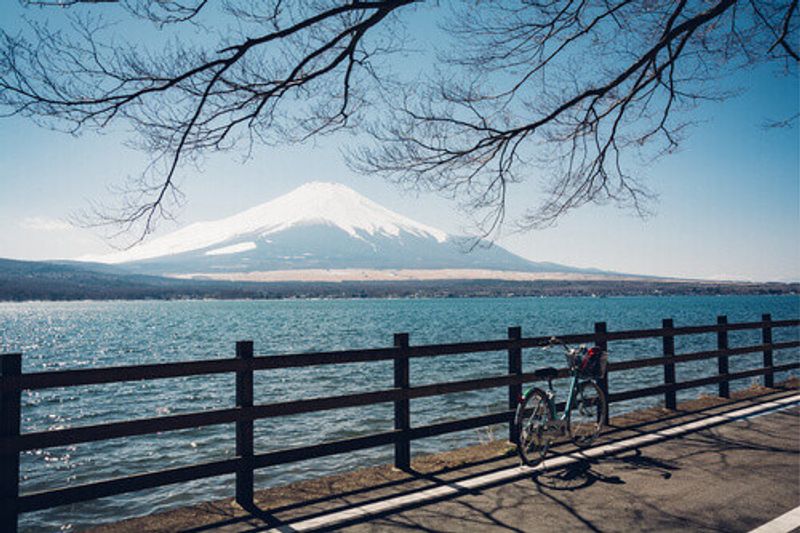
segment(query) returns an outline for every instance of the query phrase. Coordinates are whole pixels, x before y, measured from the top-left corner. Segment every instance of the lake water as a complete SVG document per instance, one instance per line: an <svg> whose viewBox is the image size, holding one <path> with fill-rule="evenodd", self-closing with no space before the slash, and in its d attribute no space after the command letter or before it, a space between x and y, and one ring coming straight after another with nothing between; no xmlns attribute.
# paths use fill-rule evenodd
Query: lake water
<svg viewBox="0 0 800 533"><path fill-rule="evenodd" d="M676 326L714 323L717 315L726 314L731 322L759 320L762 313L771 313L775 320L800 317L800 296L724 296L704 297L536 298L478 299L76 302L0 303L0 350L23 352L23 372L234 357L235 340L254 340L256 355L391 346L393 332L410 332L411 345L506 338L508 326L521 326L525 336L592 332L594 321L605 320L610 331L660 327L662 318L673 318ZM36 491L234 456L234 425L219 426L26 452L21 459L22 493ZM23 392L23 432L35 431L233 406L234 402L233 375L220 375ZM233 495L233 476L222 476L22 515L21 528L32 531L66 530L156 512L181 505ZM258 372L255 379L256 404L391 388L393 376L390 362ZM354 436L392 428L392 405L386 404L255 422L256 453ZM412 360L411 385L416 385L506 374L506 353L497 352ZM412 426L504 410L507 390L497 389L412 401ZM392 447L384 447L260 470L255 476L258 488L392 460ZM412 442L412 454L438 451L506 435L505 426L458 433ZM664 377L661 367L611 374L611 392L660 384ZM660 339L610 343L611 361L661 355ZM716 360L678 364L677 381L712 375L716 370ZM676 353L716 348L715 334L676 338ZM524 350L524 369L563 364L559 353ZM760 343L760 331L730 333L730 347ZM732 357L731 371L760 367L760 354ZM612 405L611 414L662 402L659 397ZM775 331L774 341L798 339L796 327ZM797 361L797 350L776 352L776 364ZM679 400L716 391L715 386L679 393ZM755 379L733 382L732 389L748 387Z"/></svg>

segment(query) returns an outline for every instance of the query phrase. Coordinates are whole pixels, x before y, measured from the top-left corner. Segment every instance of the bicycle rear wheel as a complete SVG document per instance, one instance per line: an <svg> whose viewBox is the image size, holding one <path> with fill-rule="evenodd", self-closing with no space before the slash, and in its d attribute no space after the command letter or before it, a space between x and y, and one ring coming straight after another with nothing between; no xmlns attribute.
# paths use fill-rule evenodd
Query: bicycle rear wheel
<svg viewBox="0 0 800 533"><path fill-rule="evenodd" d="M569 434L573 442L580 447L589 446L599 434L605 419L607 406L605 396L599 386L593 381L584 381L578 386L571 410L567 417Z"/></svg>
<svg viewBox="0 0 800 533"><path fill-rule="evenodd" d="M515 417L518 438L517 445L517 451L523 463L527 465L532 466L542 460L550 444L549 438L546 434L546 428L553 416L549 402L545 393L539 389L533 388L528 391L518 405Z"/></svg>

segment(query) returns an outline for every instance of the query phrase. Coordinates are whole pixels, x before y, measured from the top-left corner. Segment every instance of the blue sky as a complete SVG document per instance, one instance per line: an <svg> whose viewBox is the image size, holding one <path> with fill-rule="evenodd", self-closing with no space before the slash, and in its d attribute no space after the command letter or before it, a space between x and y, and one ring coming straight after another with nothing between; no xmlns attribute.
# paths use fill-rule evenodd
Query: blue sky
<svg viewBox="0 0 800 533"><path fill-rule="evenodd" d="M587 206L566 217L556 227L540 231L501 236L499 243L525 258L633 273L699 278L770 280L800 280L800 135L798 128L764 129L764 121L797 113L800 102L797 77L778 77L769 66L742 72L724 83L743 89L743 93L722 103L707 103L697 110L698 124L691 129L681 151L644 170L647 185L659 195L652 216L644 220L610 206ZM122 131L73 137L40 128L25 120L13 118L0 121L0 257L30 259L71 258L108 249L99 232L71 227L63 221L92 201L113 201L106 188L143 169L146 157L123 146L126 136ZM431 194L411 195L375 177L357 175L347 168L338 150L353 139L341 134L301 146L274 148L258 147L252 159L242 165L236 153L211 154L199 169L186 172L180 183L188 199L176 222L162 224L159 234L195 221L219 218L269 200L311 180L341 181L393 210L454 234L469 230L469 219L455 203ZM522 183L511 188L511 214L519 213L538 192L532 183ZM0 10L0 19L7 21L19 11L6 3Z"/></svg>

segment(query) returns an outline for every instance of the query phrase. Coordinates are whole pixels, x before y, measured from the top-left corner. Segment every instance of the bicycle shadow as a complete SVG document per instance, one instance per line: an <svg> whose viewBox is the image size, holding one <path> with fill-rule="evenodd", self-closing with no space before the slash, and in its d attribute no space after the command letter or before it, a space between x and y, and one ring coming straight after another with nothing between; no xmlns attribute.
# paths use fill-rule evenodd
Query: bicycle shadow
<svg viewBox="0 0 800 533"><path fill-rule="evenodd" d="M638 448L628 453L618 456L605 456L601 460L591 459L580 459L561 468L537 472L531 475L531 479L538 487L561 491L575 491L587 488L598 483L604 483L610 485L623 485L627 482L619 475L608 475L601 472L600 467L613 465L618 471L621 465L623 471L627 470L639 472L650 470L654 472L662 479L666 480L671 478L674 471L679 470L679 467L662 460L647 456Z"/></svg>

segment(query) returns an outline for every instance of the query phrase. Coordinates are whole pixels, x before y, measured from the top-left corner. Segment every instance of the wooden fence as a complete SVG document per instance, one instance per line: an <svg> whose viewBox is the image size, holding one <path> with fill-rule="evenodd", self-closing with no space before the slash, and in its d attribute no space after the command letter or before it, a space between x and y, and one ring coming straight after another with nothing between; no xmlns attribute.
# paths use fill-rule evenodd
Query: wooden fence
<svg viewBox="0 0 800 533"><path fill-rule="evenodd" d="M203 478L234 473L236 481L235 498L244 508L252 508L254 469L385 445L394 445L394 464L401 469L410 468L410 444L413 440L480 427L510 422L524 383L538 380L534 372L522 372L522 349L548 345L550 337L523 337L520 327L510 327L506 339L473 342L411 346L407 332L394 335L394 347L371 349L282 355L255 356L252 341L237 342L235 358L214 360L27 373L21 373L21 353L0 355L0 532L16 531L18 514L52 507ZM590 343L605 349L614 341L655 338L663 339L663 352L659 356L615 362L612 348L607 373L659 366L663 367L664 384L608 394L609 403L662 394L667 408L675 409L677 391L718 383L720 396L729 397L729 381L763 375L764 386L773 387L774 373L800 368L800 362L774 365L773 351L800 347L799 341L772 342L773 329L800 326L800 320L773 320L765 314L759 322L729 323L724 315L713 325L676 327L671 319L664 319L660 329L608 331L604 322L596 322L593 333L558 335L569 344ZM19 459L22 451L235 422L236 457L20 495L19 490ZM235 372L236 405L229 408L20 434L21 390L27 390L170 378ZM265 453L255 453L253 438L254 420L392 402L394 406L394 430ZM253 373L266 370L380 361L391 360L394 365L394 387L390 389L257 405L253 393ZM500 376L415 386L410 384L409 363L412 358L497 351L508 352L508 373ZM416 427L410 425L410 401L414 399L503 387L508 387L508 410ZM676 383L676 364L716 358L719 371L714 375ZM716 334L717 350L675 354L675 336ZM731 373L728 366L729 357L762 352L763 367ZM762 344L730 348L728 332L761 329ZM601 381L601 387L608 392L608 373ZM569 369L560 369L560 377L566 377ZM514 439L512 426L509 437Z"/></svg>

